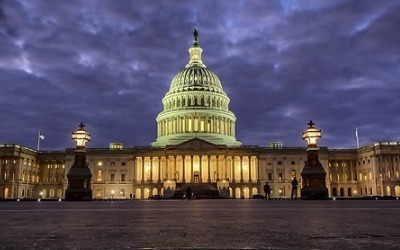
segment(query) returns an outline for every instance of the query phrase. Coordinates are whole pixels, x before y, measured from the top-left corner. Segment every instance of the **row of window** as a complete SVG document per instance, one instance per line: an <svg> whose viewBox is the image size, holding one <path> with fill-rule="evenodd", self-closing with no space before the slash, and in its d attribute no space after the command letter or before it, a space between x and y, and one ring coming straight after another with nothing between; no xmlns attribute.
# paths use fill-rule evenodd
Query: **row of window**
<svg viewBox="0 0 400 250"><path fill-rule="evenodd" d="M102 170L98 170L97 173L96 177L96 181L101 182L103 181L103 172ZM114 172L113 174L112 172L110 175L110 181L112 182L116 181L115 176ZM120 177L120 181L122 182L126 181L126 174L121 174Z"/></svg>
<svg viewBox="0 0 400 250"><path fill-rule="evenodd" d="M97 161L97 166L101 167L102 166L105 164L101 161L99 161L98 163ZM111 162L110 165L111 166L116 166L116 163L115 162ZM121 166L126 166L126 162L121 162Z"/></svg>
<svg viewBox="0 0 400 250"><path fill-rule="evenodd" d="M277 165L283 165L283 161L279 161L278 160ZM295 161L291 161L290 164L292 165L296 165L296 162ZM272 165L272 162L268 162L267 165Z"/></svg>
<svg viewBox="0 0 400 250"><path fill-rule="evenodd" d="M278 172L280 173L277 173L277 180L280 181L284 181L284 176L282 172ZM273 174L272 172L268 172L267 175L267 180L269 181L273 181ZM290 175L291 178L296 177L296 170L291 170Z"/></svg>

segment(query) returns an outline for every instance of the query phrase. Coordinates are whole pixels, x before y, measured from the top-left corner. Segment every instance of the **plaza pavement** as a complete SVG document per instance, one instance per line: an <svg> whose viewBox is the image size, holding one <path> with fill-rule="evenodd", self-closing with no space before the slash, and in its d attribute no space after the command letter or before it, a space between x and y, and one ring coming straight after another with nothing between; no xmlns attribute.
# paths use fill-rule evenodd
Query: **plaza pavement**
<svg viewBox="0 0 400 250"><path fill-rule="evenodd" d="M150 200L118 201L68 202L47 201L13 202L0 202L0 249L400 249L400 200L360 200L298 201L276 200L246 200Z"/></svg>

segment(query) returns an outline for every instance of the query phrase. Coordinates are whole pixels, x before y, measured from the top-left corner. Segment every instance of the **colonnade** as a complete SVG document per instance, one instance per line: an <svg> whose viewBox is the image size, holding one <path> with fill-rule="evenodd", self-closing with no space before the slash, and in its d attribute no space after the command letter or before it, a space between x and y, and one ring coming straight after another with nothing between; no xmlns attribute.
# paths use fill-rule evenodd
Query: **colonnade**
<svg viewBox="0 0 400 250"><path fill-rule="evenodd" d="M380 168L379 171L382 175L383 178L400 178L400 155L396 154L395 155L389 154L383 154L385 155L381 155L375 156L375 157Z"/></svg>
<svg viewBox="0 0 400 250"><path fill-rule="evenodd" d="M235 124L233 120L227 118L212 116L186 116L179 116L172 118L162 120L158 122L158 137L172 134L187 133L196 133L198 132L203 133L224 134L230 136L235 136L234 132L235 130Z"/></svg>
<svg viewBox="0 0 400 250"><path fill-rule="evenodd" d="M357 172L356 168L355 161L351 160L336 160L328 162L330 163L329 167L330 181L334 182L353 181L357 181Z"/></svg>
<svg viewBox="0 0 400 250"><path fill-rule="evenodd" d="M154 157L152 156L135 158L135 169L134 180L137 182L143 182L160 183L168 180L183 183L207 183L220 181L237 182L257 182L259 178L258 167L258 160L256 156L236 156L214 155L173 155L171 156Z"/></svg>

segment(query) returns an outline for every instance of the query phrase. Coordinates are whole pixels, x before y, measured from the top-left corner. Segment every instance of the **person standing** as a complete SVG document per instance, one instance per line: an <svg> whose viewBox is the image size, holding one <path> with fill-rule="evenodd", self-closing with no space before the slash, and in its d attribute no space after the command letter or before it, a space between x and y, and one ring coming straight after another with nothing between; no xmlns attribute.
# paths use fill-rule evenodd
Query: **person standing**
<svg viewBox="0 0 400 250"><path fill-rule="evenodd" d="M298 182L296 178L297 177L293 177L293 181L292 179L291 183L292 188L291 193L291 200L293 200L293 199L297 200L297 190Z"/></svg>
<svg viewBox="0 0 400 250"><path fill-rule="evenodd" d="M192 196L192 191L189 185L186 190L186 196L187 200L191 200Z"/></svg>
<svg viewBox="0 0 400 250"><path fill-rule="evenodd" d="M270 187L267 181L266 184L264 186L265 198L266 200L270 200L271 199L270 194Z"/></svg>

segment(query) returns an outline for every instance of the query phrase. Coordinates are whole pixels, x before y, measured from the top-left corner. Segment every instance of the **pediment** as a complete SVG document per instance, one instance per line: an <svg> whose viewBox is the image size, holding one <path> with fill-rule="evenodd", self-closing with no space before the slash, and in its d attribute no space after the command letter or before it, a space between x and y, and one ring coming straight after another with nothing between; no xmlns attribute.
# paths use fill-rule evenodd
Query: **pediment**
<svg viewBox="0 0 400 250"><path fill-rule="evenodd" d="M225 148L225 146L217 145L214 144L199 138L194 138L179 144L166 147L170 150L189 150L187 149L194 150L211 150Z"/></svg>

